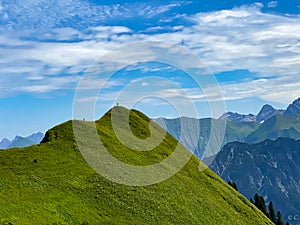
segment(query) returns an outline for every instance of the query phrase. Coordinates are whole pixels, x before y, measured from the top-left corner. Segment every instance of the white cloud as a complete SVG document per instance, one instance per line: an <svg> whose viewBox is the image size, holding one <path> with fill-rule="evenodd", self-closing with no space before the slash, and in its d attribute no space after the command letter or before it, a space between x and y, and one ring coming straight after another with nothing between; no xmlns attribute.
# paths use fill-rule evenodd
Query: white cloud
<svg viewBox="0 0 300 225"><path fill-rule="evenodd" d="M93 78L90 76L88 77L86 77L80 81L80 90L99 90L101 87L101 89L110 88L112 87L124 85L125 81L120 78L116 79L109 79L109 80L98 78L100 77Z"/></svg>
<svg viewBox="0 0 300 225"><path fill-rule="evenodd" d="M146 85L137 92L136 89L128 90L124 90L120 92L116 91L107 92L96 97L91 96L80 99L78 101L87 102L101 100L101 104L104 102L111 102L118 101L123 105L128 107L137 103L142 100L145 102L145 97L149 97L154 105L166 105L171 104L183 107L188 106L192 103L211 103L223 101L236 100L259 97L268 102L275 102L283 104L288 104L300 96L300 85L299 76L295 75L296 76L276 77L267 79L263 78L255 80L250 80L239 83L232 83L222 84L221 86L223 97L216 91L216 87L205 87L204 89L196 88L183 88L179 86L175 88L168 85L160 86L153 82L152 85Z"/></svg>
<svg viewBox="0 0 300 225"><path fill-rule="evenodd" d="M82 73L95 60L121 45L138 41L166 41L170 43L183 45L190 49L196 54L215 72L243 69L256 73L258 77L271 77L275 75L279 78L266 80L260 79L256 81L245 81L239 84L223 85L225 99L231 99L251 97L260 97L267 100L278 98L283 103L289 102L292 97L287 96L288 88L282 84L297 84L292 86L294 93L298 95L296 88L300 89L296 81L299 79L300 63L299 53L300 49L300 16L273 15L260 12L262 5L257 5L206 13L200 13L191 16L183 15L176 16L192 21L195 25L182 27L166 27L166 33L163 26L148 28L153 31L161 30L161 33L136 33L128 27L120 26L101 26L93 23L87 15L97 15L97 19L101 20L107 16L123 16L133 17L137 15L137 10L144 17L152 17L178 6L178 4L165 5L158 7L147 7L138 5L135 10L130 10L124 6L116 5L111 7L105 6L98 7L86 4L82 1L76 2L69 0L61 2L53 1L27 1L19 8L15 7L22 1L13 0L14 4L4 5L12 17L16 18L16 23L5 24L4 27L23 28L16 31L0 32L0 76L11 76L3 80L8 90L13 90L13 80L27 80L23 86L16 81L15 87L21 86L20 90L36 92L56 90L55 86L61 88L68 87L69 82L62 80L52 80L49 84L41 82L63 72L70 75ZM78 16L84 18L83 22L73 21L79 28L65 26L58 28L54 25L64 20L70 21L77 3L83 4ZM142 52L135 49L124 55L124 62L133 55L145 58L149 52ZM46 4L47 9L44 16L40 17L42 4ZM44 79L35 79L33 84L29 85L30 78L39 78ZM32 26L43 27L47 28L47 32ZM194 94L193 99L199 99L203 96ZM60 12L57 8L64 8L66 12ZM276 85L280 85L280 90L276 90ZM88 24L84 29L79 27ZM61 16L54 13L59 11ZM62 82L63 86L57 83ZM153 55L148 59L153 59Z"/></svg>
<svg viewBox="0 0 300 225"><path fill-rule="evenodd" d="M8 29L34 29L47 30L55 28L66 27L66 24L70 25L74 28L81 28L91 26L98 26L108 19L113 18L123 19L132 18L138 15L147 18L151 18L166 12L180 5L176 3L166 4L156 6L155 4L143 3L129 3L108 5L98 4L94 4L89 1L83 0L66 0L62 1L52 0L37 0L33 1L25 0L10 0L2 3L2 11L7 12L8 20L3 25Z"/></svg>
<svg viewBox="0 0 300 225"><path fill-rule="evenodd" d="M145 16L146 18L150 18L156 15L161 14L168 11L173 8L176 7L180 6L180 4L174 3L171 4L158 6L159 7L153 7L149 6L144 9L145 10L140 11L139 15Z"/></svg>
<svg viewBox="0 0 300 225"><path fill-rule="evenodd" d="M299 74L297 75L292 75L279 77L275 78L267 79L261 78L263 79L254 80L246 82L228 84L222 85L223 93L225 100L234 100L246 98L259 97L265 101L274 102L285 104L291 103L294 100L300 96L300 87Z"/></svg>
<svg viewBox="0 0 300 225"><path fill-rule="evenodd" d="M270 2L269 2L267 6L269 7L267 8L273 8L277 7L278 2L276 1L272 1Z"/></svg>
<svg viewBox="0 0 300 225"><path fill-rule="evenodd" d="M107 35L108 36L110 34L127 33L131 33L133 31L127 27L121 26L98 26L96 27L92 27L91 30L103 33Z"/></svg>

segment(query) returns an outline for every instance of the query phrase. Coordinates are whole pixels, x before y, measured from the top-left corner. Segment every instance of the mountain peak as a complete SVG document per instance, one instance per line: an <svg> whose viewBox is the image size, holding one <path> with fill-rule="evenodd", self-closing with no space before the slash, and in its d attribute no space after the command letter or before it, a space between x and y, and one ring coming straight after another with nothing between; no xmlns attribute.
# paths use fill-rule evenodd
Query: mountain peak
<svg viewBox="0 0 300 225"><path fill-rule="evenodd" d="M12 143L11 142L9 139L5 138L0 142L0 149L6 149L8 147L10 147L8 146Z"/></svg>
<svg viewBox="0 0 300 225"><path fill-rule="evenodd" d="M266 109L264 110L270 109L274 109L275 111L274 107L269 104L265 104L262 108L262 110Z"/></svg>
<svg viewBox="0 0 300 225"><path fill-rule="evenodd" d="M26 138L34 143L40 143L43 138L44 138L44 134L40 132L36 132L38 133L35 133L31 135L26 137Z"/></svg>
<svg viewBox="0 0 300 225"><path fill-rule="evenodd" d="M26 137L24 137L17 135L11 142L9 139L5 138L0 142L0 149L17 148L27 147L34 144L39 144L43 138L44 136L44 134L40 132L38 132Z"/></svg>
<svg viewBox="0 0 300 225"><path fill-rule="evenodd" d="M27 147L32 145L35 144L35 143L26 138L20 136L16 136L12 141L10 145L6 148L18 148Z"/></svg>
<svg viewBox="0 0 300 225"><path fill-rule="evenodd" d="M278 114L282 114L282 110L277 110L272 106L268 104L265 104L260 111L257 116L256 121L260 123L264 122L265 121L273 116Z"/></svg>
<svg viewBox="0 0 300 225"><path fill-rule="evenodd" d="M11 141L14 142L22 138L24 138L18 135L16 135L14 139Z"/></svg>
<svg viewBox="0 0 300 225"><path fill-rule="evenodd" d="M231 121L236 122L255 122L256 120L256 116L252 114L244 115L234 112L227 112L223 114L219 119Z"/></svg>
<svg viewBox="0 0 300 225"><path fill-rule="evenodd" d="M296 102L300 103L300 96L298 99L294 100L293 104L294 103L298 103Z"/></svg>
<svg viewBox="0 0 300 225"><path fill-rule="evenodd" d="M297 115L295 114L300 114L300 98L296 99L293 103L289 105L285 113L283 114L287 116Z"/></svg>

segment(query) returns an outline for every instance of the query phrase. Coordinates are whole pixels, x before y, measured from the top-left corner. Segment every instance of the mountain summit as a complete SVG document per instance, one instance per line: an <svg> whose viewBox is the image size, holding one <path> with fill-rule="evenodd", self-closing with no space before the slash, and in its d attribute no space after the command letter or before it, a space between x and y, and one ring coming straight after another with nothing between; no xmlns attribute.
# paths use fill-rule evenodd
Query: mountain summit
<svg viewBox="0 0 300 225"><path fill-rule="evenodd" d="M262 123L273 116L276 115L280 114L281 116L284 112L284 110L278 110L272 107L271 105L267 104L263 106L261 110L258 114L256 118L256 121L260 123Z"/></svg>
<svg viewBox="0 0 300 225"><path fill-rule="evenodd" d="M262 123L270 118L275 115L281 115L285 113L285 110L278 110L272 107L271 105L267 104L262 107L263 108L259 111L258 115L251 114L245 115L237 113L229 112L224 113L219 119L221 119L236 122L255 122Z"/></svg>
<svg viewBox="0 0 300 225"><path fill-rule="evenodd" d="M256 116L252 114L245 115L237 113L229 112L227 112L223 114L219 119L231 121L236 122L255 122L256 120Z"/></svg>
<svg viewBox="0 0 300 225"><path fill-rule="evenodd" d="M5 149L9 147L11 143L11 141L9 139L5 138L0 142L0 149Z"/></svg>
<svg viewBox="0 0 300 225"><path fill-rule="evenodd" d="M0 223L11 224L108 224L116 225L125 224L201 224L212 225L219 224L230 225L234 224L245 225L253 224L262 225L272 225L271 221L266 217L251 203L207 168L194 156L161 128L140 112L135 110L128 110L122 107L115 107L96 122L70 121L57 126L47 132L41 144L21 149L12 149L0 152L0 196L0 205L6 205L0 208ZM154 165L170 158L174 153L176 147L180 149L183 158L192 156L187 164L175 175L162 182L147 186L128 186L112 182L94 171L83 158L77 146L84 145L88 149L95 151L96 142L89 143L84 140L94 131L96 127L98 135L110 156L126 164L142 169L150 165ZM159 145L152 150L146 151L139 151L128 148L116 135L115 130L116 128L126 143L135 143L135 139L146 140L153 135L153 141L159 141ZM132 176L130 174L112 167L112 162L103 160L107 156L100 154L99 163L104 165L106 169L116 171L115 178ZM79 137L79 145L76 144L73 131L74 124L85 136ZM129 114L129 127L124 123ZM152 177L159 177L162 173L156 172ZM112 123L112 117L117 121L115 128ZM96 156L100 152L94 152ZM162 166L162 170L168 168ZM176 164L166 164L171 166Z"/></svg>
<svg viewBox="0 0 300 225"><path fill-rule="evenodd" d="M300 98L299 98L296 100L291 104L290 104L284 114L285 116L289 116L293 115L300 114Z"/></svg>

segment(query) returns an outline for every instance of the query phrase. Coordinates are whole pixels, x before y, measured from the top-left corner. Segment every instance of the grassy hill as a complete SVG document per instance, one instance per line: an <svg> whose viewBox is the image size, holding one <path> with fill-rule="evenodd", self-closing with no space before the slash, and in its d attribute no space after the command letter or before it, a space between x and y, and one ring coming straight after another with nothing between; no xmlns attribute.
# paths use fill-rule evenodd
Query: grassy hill
<svg viewBox="0 0 300 225"><path fill-rule="evenodd" d="M21 149L12 149L0 152L0 224L109 224L113 225L140 224L202 224L209 225L222 224L226 225L273 224L248 201L218 177L209 169L200 172L199 167L205 167L194 155L183 169L174 176L163 182L153 185L137 187L121 185L110 181L97 174L84 160L76 144L73 133L72 120L50 129L41 144ZM172 154L177 142L174 138L167 134L161 144L152 151L146 151L140 152L129 149L117 140L111 126L111 110L95 123L103 143L113 156L129 164L136 165L148 165L162 160ZM150 119L138 111L131 110L130 115L130 129L138 138L145 139L150 136L149 125ZM128 111L120 106L114 108L121 124L124 117ZM77 122L88 135L93 122ZM158 125L153 125L154 133L164 135L163 131ZM189 151L180 146L185 157L191 155ZM123 129L123 136L130 138L129 134ZM90 143L91 147L96 143Z"/></svg>

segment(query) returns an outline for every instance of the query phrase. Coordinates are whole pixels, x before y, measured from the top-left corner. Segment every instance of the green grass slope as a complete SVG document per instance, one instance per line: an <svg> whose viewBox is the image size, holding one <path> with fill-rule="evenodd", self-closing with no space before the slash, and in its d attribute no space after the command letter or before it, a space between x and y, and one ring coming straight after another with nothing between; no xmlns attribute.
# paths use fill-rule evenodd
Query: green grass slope
<svg viewBox="0 0 300 225"><path fill-rule="evenodd" d="M72 120L48 130L42 144L20 149L12 149L0 152L0 224L109 224L113 225L152 224L202 224L209 225L222 224L227 225L272 224L267 218L242 196L224 182L210 170L199 171L199 164L204 167L196 157L192 157L183 169L174 176L163 182L149 186L135 187L118 184L110 181L97 174L86 162L79 151L73 136ZM110 120L111 110L96 123L100 138L113 156L129 164L136 165L148 165L160 161L170 155L177 144L176 140L167 134L161 144L152 151L138 152L127 148L118 141L112 129ZM130 128L137 137L144 139L150 136L149 125L150 119L138 111L131 110L130 115ZM120 107L115 107L120 123L128 110ZM94 124L88 122L81 122L81 127L89 133L88 127ZM162 130L158 125L154 125L155 132L164 134ZM189 150L185 150L186 156L190 154ZM126 132L122 133L126 136Z"/></svg>

